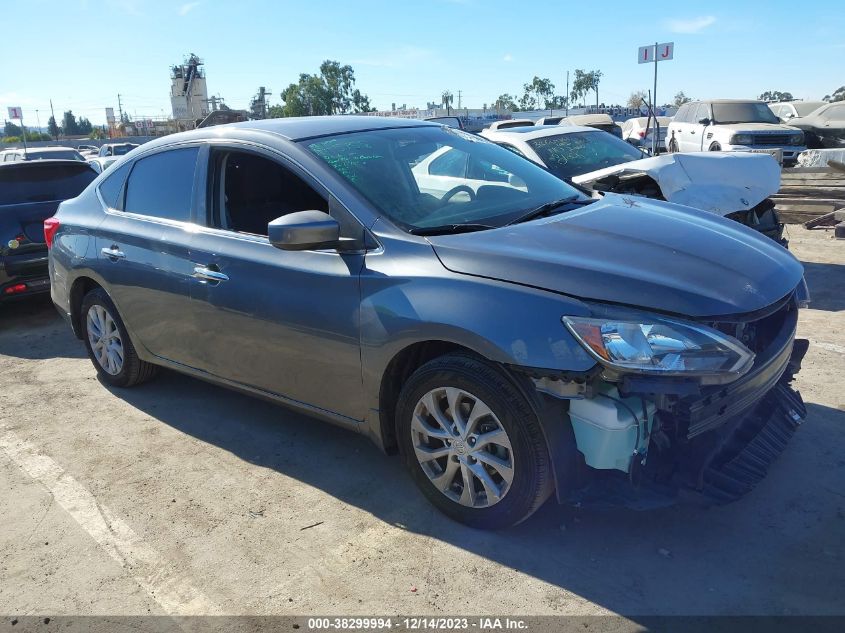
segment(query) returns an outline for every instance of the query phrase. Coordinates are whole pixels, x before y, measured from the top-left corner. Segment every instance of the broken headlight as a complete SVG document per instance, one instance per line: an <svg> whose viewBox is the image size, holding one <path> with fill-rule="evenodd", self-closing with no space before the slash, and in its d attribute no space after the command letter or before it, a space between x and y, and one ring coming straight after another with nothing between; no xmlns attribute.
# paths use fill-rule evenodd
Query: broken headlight
<svg viewBox="0 0 845 633"><path fill-rule="evenodd" d="M698 324L666 319L653 315L641 315L647 317L637 321L606 318L563 317L562 321L583 347L602 364L617 371L680 376L707 376L717 379L710 382L731 382L745 373L753 365L754 353L737 340L714 329Z"/></svg>

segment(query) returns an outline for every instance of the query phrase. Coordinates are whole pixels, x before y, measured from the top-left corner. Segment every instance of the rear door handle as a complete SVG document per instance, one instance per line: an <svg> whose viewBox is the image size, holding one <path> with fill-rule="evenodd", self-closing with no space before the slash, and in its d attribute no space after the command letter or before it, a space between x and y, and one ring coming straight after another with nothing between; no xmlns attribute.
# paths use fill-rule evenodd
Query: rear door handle
<svg viewBox="0 0 845 633"><path fill-rule="evenodd" d="M228 281L229 277L223 273L204 266L195 266L193 277L205 281L211 281L215 282Z"/></svg>
<svg viewBox="0 0 845 633"><path fill-rule="evenodd" d="M109 258L114 259L124 259L126 256L115 244L110 247L101 249L101 254Z"/></svg>

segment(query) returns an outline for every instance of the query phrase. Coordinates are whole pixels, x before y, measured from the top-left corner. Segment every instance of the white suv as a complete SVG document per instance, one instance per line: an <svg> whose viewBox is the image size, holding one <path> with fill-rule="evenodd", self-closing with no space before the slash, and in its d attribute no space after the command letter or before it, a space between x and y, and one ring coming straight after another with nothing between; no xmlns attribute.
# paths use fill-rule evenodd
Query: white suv
<svg viewBox="0 0 845 633"><path fill-rule="evenodd" d="M780 161L787 165L795 164L798 154L805 149L803 132L797 128L782 124L764 102L752 100L712 100L684 104L678 111L668 129L667 146L670 152L729 151L763 152L772 154Z"/></svg>

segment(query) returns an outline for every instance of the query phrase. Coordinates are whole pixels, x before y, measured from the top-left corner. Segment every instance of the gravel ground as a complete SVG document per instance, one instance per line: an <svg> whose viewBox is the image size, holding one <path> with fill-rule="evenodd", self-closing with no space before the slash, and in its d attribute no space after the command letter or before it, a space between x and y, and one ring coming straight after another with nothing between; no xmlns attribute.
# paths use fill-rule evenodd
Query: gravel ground
<svg viewBox="0 0 845 633"><path fill-rule="evenodd" d="M80 343L46 300L2 306L0 320L0 614L488 614L492 612L515 614L845 614L845 287L845 242L830 239L831 233L790 226L791 249L805 264L814 305L802 313L799 334L813 341L797 384L808 404L809 418L764 482L750 496L725 508L679 507L647 512L575 509L549 504L519 527L495 534L476 531L445 520L418 494L396 458L385 457L364 438L279 407L166 371L154 382L133 390L111 390L98 381Z"/></svg>

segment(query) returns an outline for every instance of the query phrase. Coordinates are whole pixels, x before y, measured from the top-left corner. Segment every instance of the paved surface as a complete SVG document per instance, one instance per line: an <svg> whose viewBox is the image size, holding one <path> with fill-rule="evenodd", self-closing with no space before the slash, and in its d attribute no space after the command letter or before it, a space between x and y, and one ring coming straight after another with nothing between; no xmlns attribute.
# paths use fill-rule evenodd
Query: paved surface
<svg viewBox="0 0 845 633"><path fill-rule="evenodd" d="M802 313L799 334L813 340L798 385L809 405L809 418L763 484L740 503L716 509L675 508L643 513L562 508L549 504L522 526L500 533L477 532L445 520L418 495L396 458L383 457L366 439L281 408L168 372L153 383L128 391L111 390L99 383L82 347L46 300L3 307L0 313L0 614L398 614L597 614L845 614L845 275L845 242L832 240L829 233L789 227L793 250L805 264L815 307Z"/></svg>

